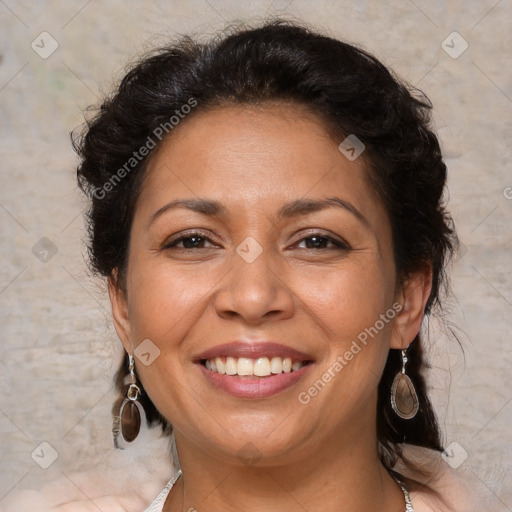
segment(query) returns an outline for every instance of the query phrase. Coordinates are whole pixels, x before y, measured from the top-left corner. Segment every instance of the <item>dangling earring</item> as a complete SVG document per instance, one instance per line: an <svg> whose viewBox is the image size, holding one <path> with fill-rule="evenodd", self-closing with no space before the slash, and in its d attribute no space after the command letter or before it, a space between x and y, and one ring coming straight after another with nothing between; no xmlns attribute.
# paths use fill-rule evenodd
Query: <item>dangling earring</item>
<svg viewBox="0 0 512 512"><path fill-rule="evenodd" d="M419 401L413 384L410 378L405 373L405 366L407 362L406 349L401 351L402 359L402 369L394 378L391 389L391 404L394 411L401 419L411 419L415 416L419 409Z"/></svg>
<svg viewBox="0 0 512 512"><path fill-rule="evenodd" d="M129 374L125 376L124 384L129 384L126 397L121 404L119 411L119 415L114 418L113 432L114 442L116 448L124 449L133 443L141 430L141 426L146 424L146 415L144 409L138 399L140 395L141 391L137 384L134 368L134 360L132 355L128 353L129 363Z"/></svg>

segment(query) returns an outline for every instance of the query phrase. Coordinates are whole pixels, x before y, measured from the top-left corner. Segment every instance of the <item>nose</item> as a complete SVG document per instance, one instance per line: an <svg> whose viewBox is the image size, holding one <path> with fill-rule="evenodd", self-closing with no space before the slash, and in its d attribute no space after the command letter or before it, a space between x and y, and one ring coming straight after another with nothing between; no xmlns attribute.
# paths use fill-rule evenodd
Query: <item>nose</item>
<svg viewBox="0 0 512 512"><path fill-rule="evenodd" d="M237 318L249 325L254 326L270 321L284 320L294 315L294 305L293 294L286 282L286 272L278 271L282 266L278 264L277 257L269 250L264 249L253 261L251 258L245 259L243 253L233 252L231 269L222 281L222 287L217 292L214 299L217 314L224 319L232 319Z"/></svg>

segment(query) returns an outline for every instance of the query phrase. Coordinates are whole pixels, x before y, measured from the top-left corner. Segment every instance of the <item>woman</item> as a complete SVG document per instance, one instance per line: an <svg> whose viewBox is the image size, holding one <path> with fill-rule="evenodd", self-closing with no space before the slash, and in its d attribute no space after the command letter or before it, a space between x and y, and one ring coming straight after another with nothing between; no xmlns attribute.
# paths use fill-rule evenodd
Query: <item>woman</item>
<svg viewBox="0 0 512 512"><path fill-rule="evenodd" d="M409 511L472 510L454 474L441 457L444 448L424 379L425 359L420 328L425 317L436 310L446 279L444 268L456 245L456 237L442 199L447 174L436 136L429 128L430 104L426 97L406 86L369 53L294 23L278 20L254 29L240 29L202 45L185 37L179 44L155 51L130 70L113 96L107 100L74 145L81 158L78 181L90 200L90 252L93 269L108 279L115 327L126 353L117 378L121 398L114 407L116 446L127 449L147 422L174 436L180 469L146 511L297 510Z"/></svg>

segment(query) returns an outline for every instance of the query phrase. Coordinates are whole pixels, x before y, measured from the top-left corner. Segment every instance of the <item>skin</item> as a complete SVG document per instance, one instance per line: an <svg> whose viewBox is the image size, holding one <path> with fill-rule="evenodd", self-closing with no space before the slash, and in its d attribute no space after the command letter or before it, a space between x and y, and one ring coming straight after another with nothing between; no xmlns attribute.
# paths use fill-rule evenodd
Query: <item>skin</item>
<svg viewBox="0 0 512 512"><path fill-rule="evenodd" d="M141 340L150 339L161 353L148 367L136 360L137 373L158 410L174 425L178 453L183 474L170 492L163 511L265 511L344 510L399 512L405 508L402 491L378 460L376 429L377 387L389 349L407 348L419 330L432 283L430 274L422 270L397 289L390 223L384 207L368 184L364 157L349 162L328 135L320 119L296 105L274 103L256 107L229 106L195 114L181 123L151 157L133 220L125 287L118 284L114 272L109 287L116 330L127 352L132 353ZM238 399L210 385L193 362L195 355L213 346L241 338L273 340L310 354L316 362L306 375L292 387L265 399ZM396 302L403 308L306 406L298 401L298 394L306 390L346 352L358 335L377 321ZM335 196L349 203L365 217L365 222L346 209L332 207L292 218L277 219L277 212L285 203L302 198L321 199ZM221 201L227 212L222 216L209 216L183 208L170 209L151 221L153 214L173 199L201 197ZM238 255L235 248L249 235L264 249L261 255L250 264ZM197 245L165 246L194 228L205 232ZM252 465L238 456L250 441L260 458ZM311 239L312 233L348 243L350 248L339 248L326 240L315 246Z"/></svg>

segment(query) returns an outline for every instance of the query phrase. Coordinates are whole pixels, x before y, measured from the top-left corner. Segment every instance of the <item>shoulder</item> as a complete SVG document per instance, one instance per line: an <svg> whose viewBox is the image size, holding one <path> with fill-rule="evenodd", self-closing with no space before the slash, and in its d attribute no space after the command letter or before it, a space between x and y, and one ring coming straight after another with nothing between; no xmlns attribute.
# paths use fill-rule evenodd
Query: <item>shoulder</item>
<svg viewBox="0 0 512 512"><path fill-rule="evenodd" d="M403 444L403 454L415 467L428 472L428 476L411 469L400 459L393 469L405 477L408 484L411 501L416 512L483 512L498 512L499 502L495 495L471 469L468 464L462 464L455 469L443 458L441 453L431 449Z"/></svg>

